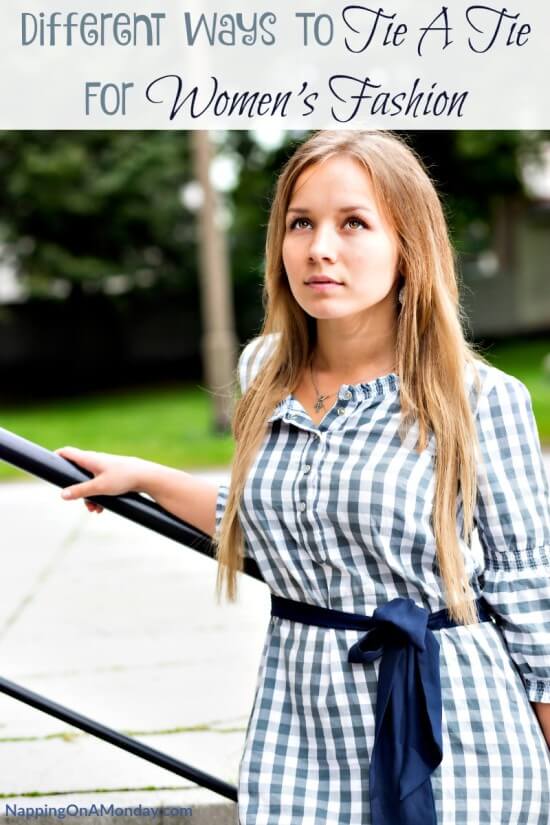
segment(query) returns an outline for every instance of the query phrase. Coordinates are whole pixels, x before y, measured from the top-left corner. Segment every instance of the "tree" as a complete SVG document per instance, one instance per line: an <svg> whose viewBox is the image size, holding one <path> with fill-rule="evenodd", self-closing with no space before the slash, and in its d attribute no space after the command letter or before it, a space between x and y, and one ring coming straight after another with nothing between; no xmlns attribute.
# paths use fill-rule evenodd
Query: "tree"
<svg viewBox="0 0 550 825"><path fill-rule="evenodd" d="M179 189L191 174L187 136L176 132L87 132L0 132L0 169L4 183L0 193L0 226L2 242L15 254L20 266L20 276L33 292L44 292L52 279L64 281L76 290L98 288L107 276L124 275L131 284L178 288L196 277L194 217L185 210L179 199Z"/></svg>
<svg viewBox="0 0 550 825"><path fill-rule="evenodd" d="M195 217L180 201L181 186L193 179L188 132L103 132L0 132L0 171L4 185L0 191L0 240L17 256L21 277L34 292L46 291L53 278L77 291L100 289L107 278L119 275L127 287L177 291L196 289L198 260ZM406 135L426 162L443 196L455 245L463 254L474 253L489 243L492 199L498 195L514 195L522 191L521 157L533 153L549 133L539 132L416 131ZM221 133L222 150L238 160L240 171L237 187L225 197L231 217L229 254L242 331L250 329L260 315L265 232L276 175L294 147L295 140L305 138L308 132L287 132L281 145L271 150L261 148L251 132L235 130Z"/></svg>

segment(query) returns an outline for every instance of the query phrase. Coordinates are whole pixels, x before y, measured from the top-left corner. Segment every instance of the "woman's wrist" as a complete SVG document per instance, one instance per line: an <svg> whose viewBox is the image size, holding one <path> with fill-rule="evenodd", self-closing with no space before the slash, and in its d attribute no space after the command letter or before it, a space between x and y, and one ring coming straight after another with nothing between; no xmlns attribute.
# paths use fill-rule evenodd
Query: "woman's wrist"
<svg viewBox="0 0 550 825"><path fill-rule="evenodd" d="M181 475L185 475L184 471L179 470L151 461L139 458L135 458L135 491L145 493L155 499L170 486L178 479L181 481Z"/></svg>

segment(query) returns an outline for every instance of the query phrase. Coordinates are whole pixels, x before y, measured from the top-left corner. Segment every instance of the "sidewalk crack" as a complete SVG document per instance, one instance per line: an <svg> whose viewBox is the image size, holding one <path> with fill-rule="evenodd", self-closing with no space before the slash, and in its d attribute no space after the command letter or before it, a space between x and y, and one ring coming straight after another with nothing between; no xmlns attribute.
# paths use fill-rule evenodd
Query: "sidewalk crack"
<svg viewBox="0 0 550 825"><path fill-rule="evenodd" d="M33 602L34 598L57 567L60 561L72 548L82 528L82 524L74 526L62 541L60 547L57 551L37 574L31 587L27 594L22 597L19 603L12 612L5 620L0 628L0 642L4 639L23 614L28 606Z"/></svg>

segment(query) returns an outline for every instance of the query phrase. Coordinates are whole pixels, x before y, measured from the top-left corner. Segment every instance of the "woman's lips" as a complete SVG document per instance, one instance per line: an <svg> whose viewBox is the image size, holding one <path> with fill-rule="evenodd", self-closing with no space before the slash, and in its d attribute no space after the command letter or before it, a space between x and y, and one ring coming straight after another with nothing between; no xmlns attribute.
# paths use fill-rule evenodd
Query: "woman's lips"
<svg viewBox="0 0 550 825"><path fill-rule="evenodd" d="M331 290L340 287L344 284L330 281L325 282L310 282L305 284L310 288L316 291L322 292Z"/></svg>

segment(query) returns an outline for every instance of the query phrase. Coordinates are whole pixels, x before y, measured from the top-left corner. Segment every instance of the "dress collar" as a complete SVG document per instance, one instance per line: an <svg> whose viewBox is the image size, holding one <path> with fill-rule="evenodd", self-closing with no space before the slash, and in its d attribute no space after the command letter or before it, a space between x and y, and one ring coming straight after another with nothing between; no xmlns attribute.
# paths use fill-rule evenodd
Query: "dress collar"
<svg viewBox="0 0 550 825"><path fill-rule="evenodd" d="M393 372L365 383L349 384L342 384L338 391L337 399L346 403L357 403L367 400L372 404L382 400L385 396L397 392L399 388L399 376ZM299 401L290 393L276 405L272 414L268 419L269 424L285 416L287 412L297 412L303 409Z"/></svg>

